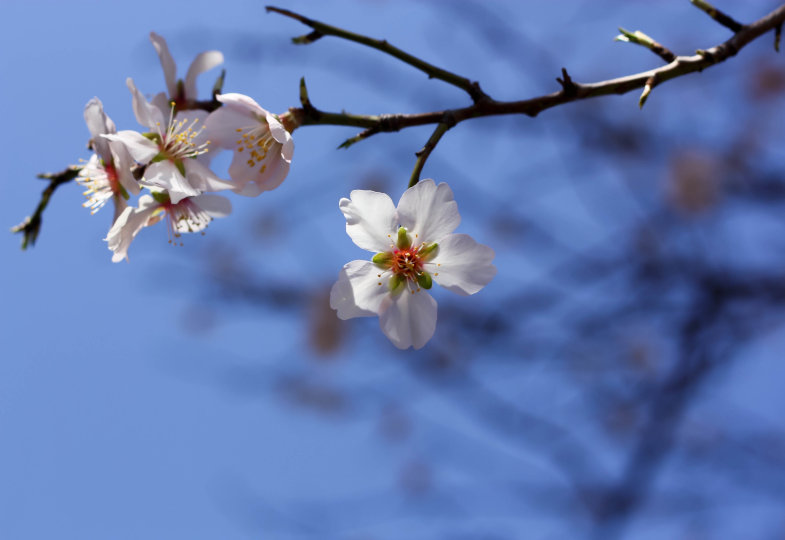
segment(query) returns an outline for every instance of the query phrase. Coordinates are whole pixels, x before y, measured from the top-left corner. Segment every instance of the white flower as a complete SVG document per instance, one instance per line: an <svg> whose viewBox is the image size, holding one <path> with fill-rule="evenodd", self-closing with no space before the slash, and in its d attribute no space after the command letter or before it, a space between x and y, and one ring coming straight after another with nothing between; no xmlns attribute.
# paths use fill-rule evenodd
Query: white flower
<svg viewBox="0 0 785 540"><path fill-rule="evenodd" d="M124 145L106 139L101 135L117 133L115 124L105 113L101 102L96 96L85 105L84 117L91 136L90 143L95 152L79 172L77 182L88 188L83 194L89 199L82 205L90 208L93 214L105 205L109 199L113 199L115 204L115 219L127 205L126 201L129 197L129 192L136 195L140 192L140 188L131 171L132 161Z"/></svg>
<svg viewBox="0 0 785 540"><path fill-rule="evenodd" d="M156 192L140 197L138 207L126 207L115 221L105 239L108 243L108 247L113 253L112 262L118 262L128 258L127 251L132 241L141 229L159 222L166 219L170 244L176 242L182 233L190 233L203 231L214 217L224 217L231 212L231 202L223 196L204 194L182 199L175 204L165 192Z"/></svg>
<svg viewBox="0 0 785 540"><path fill-rule="evenodd" d="M174 204L186 197L192 197L206 191L217 191L234 188L232 184L220 179L205 165L195 158L207 152L210 142L201 137L204 126L197 127L200 121L207 113L203 111L186 111L177 117L173 117L174 105L169 106L168 118L158 104L148 102L129 77L127 84L133 95L133 107L138 122L154 131L144 134L130 130L124 130L112 135L103 135L107 139L123 143L133 159L146 166L142 185L167 190Z"/></svg>
<svg viewBox="0 0 785 540"><path fill-rule="evenodd" d="M433 281L453 292L463 295L474 294L483 288L497 273L492 263L494 251L487 246L478 243L466 234L451 234L461 221L450 187L444 183L437 185L428 178L405 191L396 208L387 194L364 190L351 191L350 199L342 198L339 205L347 221L346 231L357 246L377 254L369 261L353 261L345 265L331 291L330 304L340 319L379 315L382 330L395 346L401 349L423 347L434 333L437 315L437 302L425 291L431 288Z"/></svg>
<svg viewBox="0 0 785 540"><path fill-rule="evenodd" d="M230 177L236 184L235 193L247 196L258 196L261 192L272 190L280 185L288 173L294 150L294 145L290 132L297 127L295 117L288 112L278 117L265 110L250 97L234 93L215 96L224 105L211 113L206 121L206 131L210 140L221 147L234 150L234 155L229 170Z"/></svg>
<svg viewBox="0 0 785 540"><path fill-rule="evenodd" d="M224 62L223 54L218 51L208 51L200 53L191 64L188 70L184 81L177 79L176 70L176 65L164 38L154 32L150 32L150 39L158 54L164 74L170 101L174 101L179 111L185 108L197 100L196 85L196 77L200 74L213 68Z"/></svg>

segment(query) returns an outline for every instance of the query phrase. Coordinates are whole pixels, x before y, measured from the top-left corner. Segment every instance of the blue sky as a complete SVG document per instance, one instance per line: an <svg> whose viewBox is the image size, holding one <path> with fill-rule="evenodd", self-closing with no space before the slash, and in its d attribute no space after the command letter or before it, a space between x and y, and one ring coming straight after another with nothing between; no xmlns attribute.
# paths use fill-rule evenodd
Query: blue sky
<svg viewBox="0 0 785 540"><path fill-rule="evenodd" d="M310 318L322 313L307 300L304 309L251 308L221 301L208 281L221 257L236 258L256 273L261 284L300 283L304 292L327 290L344 262L365 256L344 233L337 200L356 188L383 186L396 201L405 188L414 155L430 134L428 128L375 137L344 152L334 148L355 130L320 126L295 131L295 156L290 176L280 189L254 199L233 198L234 214L211 224L207 237L186 238L184 248L168 246L164 229L143 230L130 249L130 263L113 264L104 241L111 212L88 213L77 185L63 186L52 199L37 246L21 253L18 235L0 235L0 344L0 536L7 538L403 538L448 538L451 515L467 512L466 538L564 535L560 522L497 494L493 486L517 471L529 485L560 483L558 472L464 417L454 401L409 375L423 355L398 351L380 337L376 320L353 321L335 330L345 336L341 352L324 360L307 345ZM163 77L148 35L152 30L166 37L182 75L195 54L212 48L224 51L227 91L246 93L274 112L296 105L299 78L305 75L313 102L320 108L372 114L421 111L467 104L461 92L372 51L328 37L306 48L290 45L289 38L309 31L293 21L264 13L262 2L203 2L69 2L4 0L0 100L5 104L0 142L5 170L0 188L0 219L9 228L31 212L44 185L34 174L59 170L88 156L82 108L96 95L120 129L136 129L126 77L150 95L164 89ZM618 26L647 29L683 52L725 40L728 32L680 1L646 4L563 2L558 9L544 3L497 2L491 10L510 21L532 47L516 55L496 53L469 16L439 3L364 1L319 3L296 0L283 6L320 20L379 37L476 80L502 100L556 91L554 78L565 65L577 80L597 80L654 67L658 60L631 46L612 42ZM496 248L499 274L485 295L465 299L464 308L480 310L547 273L558 253L525 253L526 238L498 239L482 216L527 201L526 214L562 242L578 250L608 239L636 219L645 203L627 196L622 173L585 153L579 166L597 170L590 195L572 183L568 157L583 151L552 132L549 122L568 118L571 112L551 111L536 119L488 119L461 126L443 140L423 173L452 185L463 217L461 230ZM597 103L598 113L653 122L678 146L692 140L714 145L738 118L728 113L722 96L737 89L736 60L700 75L700 81L675 81L656 90L641 113L632 94ZM722 394L777 423L782 404L770 374L783 343L780 330L749 346L749 367ZM481 373L511 396L527 391L558 403L574 402L569 390L542 386L549 378L538 370L504 369ZM317 413L286 400L311 382L350 395L349 405ZM385 418L403 408L410 430L402 443L384 437ZM771 3L753 2L737 7L741 19L761 16ZM613 225L594 219L595 204L612 199ZM637 174L654 183L663 178L664 163ZM217 71L200 78L202 96L209 91ZM771 161L782 157L782 143L771 143ZM781 142L783 128L769 125L768 136ZM763 505L755 508L764 521L777 513ZM495 357L490 345L472 361ZM417 478L432 486L417 496ZM439 302L453 300L443 291L434 294ZM766 256L762 245L747 257ZM473 496L453 497L454 488ZM496 44L505 49L502 30Z"/></svg>

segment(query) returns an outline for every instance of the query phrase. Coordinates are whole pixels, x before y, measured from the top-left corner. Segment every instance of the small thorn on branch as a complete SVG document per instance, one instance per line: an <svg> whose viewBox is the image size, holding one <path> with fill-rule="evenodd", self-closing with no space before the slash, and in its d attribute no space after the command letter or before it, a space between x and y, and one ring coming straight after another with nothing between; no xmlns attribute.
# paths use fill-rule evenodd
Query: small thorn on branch
<svg viewBox="0 0 785 540"><path fill-rule="evenodd" d="M774 47L776 52L780 52L780 46L782 30L783 25L779 24L775 29L775 34Z"/></svg>
<svg viewBox="0 0 785 540"><path fill-rule="evenodd" d="M713 19L720 24L728 28L735 33L740 31L745 26L719 10L705 0L690 0L692 4L706 13Z"/></svg>

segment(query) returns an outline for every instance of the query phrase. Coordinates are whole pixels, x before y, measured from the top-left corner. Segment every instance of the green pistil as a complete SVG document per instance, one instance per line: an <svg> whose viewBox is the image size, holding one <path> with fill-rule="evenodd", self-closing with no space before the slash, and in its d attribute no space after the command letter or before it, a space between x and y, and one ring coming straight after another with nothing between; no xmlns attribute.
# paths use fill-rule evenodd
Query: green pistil
<svg viewBox="0 0 785 540"><path fill-rule="evenodd" d="M409 236L405 227L400 227L397 234L397 247L402 250L408 249L411 245L411 240Z"/></svg>

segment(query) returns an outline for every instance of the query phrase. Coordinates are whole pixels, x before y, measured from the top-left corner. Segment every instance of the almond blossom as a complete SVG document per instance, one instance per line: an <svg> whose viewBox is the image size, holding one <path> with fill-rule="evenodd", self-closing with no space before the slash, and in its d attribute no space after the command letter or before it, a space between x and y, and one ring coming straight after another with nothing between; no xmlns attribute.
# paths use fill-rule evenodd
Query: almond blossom
<svg viewBox="0 0 785 540"><path fill-rule="evenodd" d="M459 295L471 295L482 289L497 274L492 262L495 253L490 247L477 243L467 234L452 234L461 221L450 187L445 183L436 185L430 178L418 183L403 194L396 208L388 195L368 190L353 190L349 199L342 198L338 204L347 221L346 231L356 245L375 254L370 261L354 260L345 265L331 291L330 305L341 319L379 315L381 329L394 345L401 349L423 347L434 334L437 316L437 304L427 291L434 282Z"/></svg>
<svg viewBox="0 0 785 540"><path fill-rule="evenodd" d="M135 195L140 192L140 188L131 171L132 159L123 145L106 139L102 135L117 133L115 124L104 112L102 103L96 96L85 105L84 118L91 135L90 146L96 151L78 173L77 182L87 188L84 195L89 199L82 205L91 209L91 213L95 213L103 207L109 199L113 199L115 206L115 219L127 205L126 201L129 197L129 192Z"/></svg>
<svg viewBox="0 0 785 540"><path fill-rule="evenodd" d="M205 122L208 135L211 141L221 147L234 150L234 156L229 168L229 176L235 183L235 193L247 196L258 196L261 192L275 189L282 183L288 173L294 150L294 145L290 132L297 127L296 119L290 112L277 116L263 109L258 103L248 96L232 93L215 96L224 105L211 113Z"/></svg>
<svg viewBox="0 0 785 540"><path fill-rule="evenodd" d="M166 221L170 243L176 243L182 233L202 232L213 218L227 216L231 211L231 203L227 198L216 195L204 194L181 199L174 203L167 193L153 190L152 194L140 196L137 207L126 207L116 220L104 240L108 242L108 248L113 251L112 262L118 262L128 259L127 252L133 239L145 227L153 225L162 220Z"/></svg>
<svg viewBox="0 0 785 540"><path fill-rule="evenodd" d="M195 158L208 152L210 142L200 137L204 128L197 113L207 114L202 111L187 111L190 116L174 117L174 104L170 104L168 118L158 105L148 102L129 77L127 84L133 96L133 107L138 122L153 131L144 134L130 130L121 131L111 135L104 135L108 140L121 142L136 162L147 166L141 183L146 186L158 188L166 190L174 204L186 197L192 197L206 191L218 191L233 188L232 184L220 179L205 165Z"/></svg>

